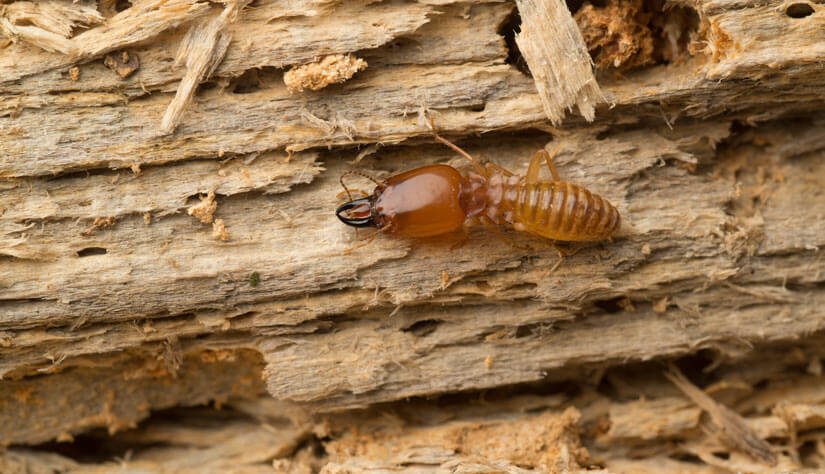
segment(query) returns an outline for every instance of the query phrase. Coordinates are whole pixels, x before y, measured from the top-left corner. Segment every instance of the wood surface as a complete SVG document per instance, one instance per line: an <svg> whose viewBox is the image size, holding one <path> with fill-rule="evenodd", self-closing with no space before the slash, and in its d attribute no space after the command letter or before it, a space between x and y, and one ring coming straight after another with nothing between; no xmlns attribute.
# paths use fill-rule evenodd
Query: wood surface
<svg viewBox="0 0 825 474"><path fill-rule="evenodd" d="M48 2L7 1L0 4L0 403L0 472L563 472L735 472L814 471L825 466L825 381L822 377L825 263L825 117L825 32L822 5L808 2L616 1L582 7L558 2L258 0L254 1L138 0L129 2L52 0ZM622 213L622 231L610 242L562 245L564 259L547 240L502 228L506 242L486 227L471 228L466 243L460 235L415 242L383 234L361 249L355 231L336 220L341 174L352 169L381 178L424 164L447 163L469 171L468 161L432 139L431 118L440 133L477 157L523 175L535 150L560 150L555 162L561 176L609 199ZM286 86L285 73L319 89ZM351 186L371 192L371 182L352 177ZM562 23L542 31L549 11ZM550 49L528 53L530 42Z"/></svg>

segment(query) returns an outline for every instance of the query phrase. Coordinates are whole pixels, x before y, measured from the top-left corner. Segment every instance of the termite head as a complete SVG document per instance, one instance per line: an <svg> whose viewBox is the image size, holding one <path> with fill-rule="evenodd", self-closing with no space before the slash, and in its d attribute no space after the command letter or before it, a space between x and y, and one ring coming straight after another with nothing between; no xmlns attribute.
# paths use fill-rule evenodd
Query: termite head
<svg viewBox="0 0 825 474"><path fill-rule="evenodd" d="M369 196L348 202L338 207L336 211L336 216L345 224L356 227L375 227L376 223L374 218L373 205L374 196Z"/></svg>

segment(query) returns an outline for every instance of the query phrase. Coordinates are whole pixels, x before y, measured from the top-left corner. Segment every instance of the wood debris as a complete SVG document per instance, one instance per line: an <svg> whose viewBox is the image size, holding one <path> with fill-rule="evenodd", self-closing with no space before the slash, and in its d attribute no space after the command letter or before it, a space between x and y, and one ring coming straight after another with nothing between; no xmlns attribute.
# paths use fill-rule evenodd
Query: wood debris
<svg viewBox="0 0 825 474"><path fill-rule="evenodd" d="M104 65L111 69L123 79L127 78L139 68L139 59L137 55L124 50L107 54L104 59Z"/></svg>
<svg viewBox="0 0 825 474"><path fill-rule="evenodd" d="M76 43L70 39L76 27L81 26L87 27L96 25L104 21L103 17L92 7L57 1L45 1L39 2L17 1L7 5L0 6L0 31L13 40L21 40L34 45L47 51L56 52L68 55L77 54L80 50Z"/></svg>
<svg viewBox="0 0 825 474"><path fill-rule="evenodd" d="M18 26L23 25L30 25L69 39L77 26L88 27L102 23L104 19L95 8L85 5L51 0L38 2L18 1L5 5L0 10L0 15L12 25Z"/></svg>
<svg viewBox="0 0 825 474"><path fill-rule="evenodd" d="M229 234L225 226L223 219L215 219L212 223L212 235L217 239L223 241L229 241Z"/></svg>
<svg viewBox="0 0 825 474"><path fill-rule="evenodd" d="M211 191L205 196L201 195L199 196L200 202L190 207L187 211L188 215L198 218L202 223L207 224L212 223L214 214L217 208L217 202L215 202L215 191Z"/></svg>
<svg viewBox="0 0 825 474"><path fill-rule="evenodd" d="M301 92L305 90L320 90L332 84L338 84L347 81L357 73L367 67L367 63L362 59L347 55L338 54L327 56L315 62L294 67L284 74L284 83L290 92Z"/></svg>
<svg viewBox="0 0 825 474"><path fill-rule="evenodd" d="M667 378L695 403L709 414L717 430L720 439L732 448L745 453L763 462L769 466L777 466L777 456L770 444L758 435L748 426L740 415L714 400L704 392L691 383L672 363L668 370L664 373Z"/></svg>
<svg viewBox="0 0 825 474"><path fill-rule="evenodd" d="M668 297L663 297L652 306L653 310L657 313L665 313L667 310L668 306L670 303L670 301Z"/></svg>
<svg viewBox="0 0 825 474"><path fill-rule="evenodd" d="M80 233L84 236L89 236L93 234L99 230L112 227L117 223L117 219L114 217L95 217L93 224L88 228Z"/></svg>
<svg viewBox="0 0 825 474"><path fill-rule="evenodd" d="M181 44L175 60L175 67L185 62L186 72L179 85L175 97L169 105L161 121L160 129L163 134L169 134L173 132L182 119L185 109L191 101L198 85L209 77L223 59L229 45L232 35L226 31L228 25L236 19L239 12L251 0L235 0L228 3L221 14L217 18L207 19L189 29Z"/></svg>
<svg viewBox="0 0 825 474"><path fill-rule="evenodd" d="M648 26L650 14L642 11L642 0L609 0L605 7L597 7L587 2L575 15L575 19L580 28L585 42L589 51L595 54L594 59L597 68L611 67L621 69L628 69L653 63L653 35Z"/></svg>

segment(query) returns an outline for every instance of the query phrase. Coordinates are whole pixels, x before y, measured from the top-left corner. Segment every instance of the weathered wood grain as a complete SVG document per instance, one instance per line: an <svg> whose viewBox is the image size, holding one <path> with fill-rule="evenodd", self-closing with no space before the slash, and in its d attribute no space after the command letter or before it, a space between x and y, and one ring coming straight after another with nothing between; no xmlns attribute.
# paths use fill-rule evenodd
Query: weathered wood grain
<svg viewBox="0 0 825 474"><path fill-rule="evenodd" d="M267 397L227 399L228 410L178 408L133 427L111 433L93 432L87 435L98 449L116 456L126 446L138 447L130 456L120 457L116 469L127 472L170 469L182 472L219 472L229 466L247 472L266 472L267 467L287 472L306 472L307 468L361 472L375 470L426 472L463 468L470 471L506 469L516 472L541 470L571 470L584 463L591 470L601 467L607 472L725 472L731 470L763 471L767 466L727 447L701 427L705 422L687 398L664 377L661 364L638 364L627 367L570 374L577 388L542 385L446 398L435 402L418 399L321 417ZM807 466L822 466L815 453L799 453L781 441L788 438L810 439L825 422L813 413L821 410L825 385L814 366L823 355L820 336L801 340L790 358L784 345L771 345L750 356L717 362L704 375L715 380L704 388L708 395L747 414L743 421L760 436L774 440L780 469L797 470L804 459ZM15 446L0 455L3 466L63 466L91 470L103 468L87 457L79 462L58 455L42 456ZM205 356L231 353L207 350L198 356L204 363L230 367L237 359ZM127 399L115 398L108 406L116 412ZM684 458L690 454L708 460L706 466ZM787 375L807 373L805 377ZM48 392L28 396L46 396Z"/></svg>
<svg viewBox="0 0 825 474"><path fill-rule="evenodd" d="M85 30L48 27L80 52L74 55L45 52L26 40L0 45L0 412L0 440L26 445L83 436L134 448L125 470L225 470L311 472L602 469L609 471L768 470L768 465L709 433L706 416L663 377L658 361L678 359L694 384L742 418L746 428L772 444L780 470L825 467L821 349L825 231L825 138L819 113L825 99L820 5L798 19L781 2L681 2L677 12L651 16L676 39L666 61L630 71L596 70L604 100L592 125L570 115L561 127L550 127L533 79L517 69L512 2L268 0L250 3L222 31L232 38L209 79L189 78L193 96L173 134L161 133L161 120L186 71L171 66L187 31L220 17L224 3L145 0L119 13L109 3L97 5L104 21ZM623 230L612 242L572 247L562 262L548 242L506 229L505 236L528 250L514 248L483 227L470 230L469 241L454 249L458 236L421 242L380 235L371 245L346 253L360 242L331 212L341 201L339 175L354 168L382 178L422 164L448 163L467 170L467 161L433 142L427 119L479 159L522 173L536 149L562 147L556 162L562 177L608 198L622 212ZM283 84L283 70L332 54L351 54L369 65L344 83L293 94ZM15 446L0 456L2 468L104 470L100 463ZM198 429L150 416L151 410L227 401L239 412ZM125 50L139 58L140 69L124 79L103 64L106 52ZM187 210L212 199L204 222ZM224 223L229 240L215 238L210 220ZM536 438L557 440L534 452ZM81 440L59 452L83 451Z"/></svg>
<svg viewBox="0 0 825 474"><path fill-rule="evenodd" d="M223 326L258 331L341 313L358 314L364 305L379 307L330 333L267 339L262 346L271 365L270 391L295 400L338 400L345 405L441 391L456 386L455 374L465 374L471 388L541 379L546 370L576 361L622 360L724 345L731 332L752 340L782 338L790 324L805 333L820 328L816 307L801 303L819 296L804 289L821 281L821 264L816 261L800 266L808 247L821 245L822 232L807 233L800 218L797 240L781 251L771 231L783 233L788 227L754 226L724 211L735 201L736 182L713 176L712 168L695 176L675 164L705 163L712 155L711 145L729 133L725 122L684 129L685 138L664 128L659 143L635 130L596 140L585 133L558 138L569 152L558 158L560 172L613 200L626 216L623 238L603 249L590 247L567 259L552 277L547 273L558 259L554 251L529 238L512 236L537 248L528 260L513 256L511 248L480 228L457 261L443 260L450 244L415 245L387 237L348 257L339 253L354 245L350 231L339 224L324 205L294 215L295 201L312 202L303 193L327 203L338 191L337 176L346 165L335 163L308 188L273 197L231 196L219 199L216 215L224 218L236 241L225 244L212 239L207 229L192 217L152 211L157 217L147 227L141 214L127 215L114 226L77 241L72 238L90 225L62 219L32 232L14 247L20 256L3 267L3 282L16 282L6 289L4 328L10 330L47 324L90 325L111 348L134 344L103 323L140 317L163 318L180 313L218 311L212 323L182 323L182 338ZM393 357L400 363L426 355L431 364L411 373L394 364L378 371L379 378L361 379L358 373L342 367L340 387L328 384L340 356L317 354L317 345L339 347L367 368ZM523 157L547 141L543 135L498 146L496 136L470 151L523 172ZM762 209L762 216L782 216L797 205L794 196L814 191L818 185L790 172L818 161L814 153L808 161L780 162L783 177L801 188L784 198L774 195ZM413 164L452 156L442 148L432 148L419 159L404 147L370 155L366 161ZM36 362L37 340L17 335L10 342L22 352L4 370L14 371ZM596 302L627 295L637 302L637 310L621 318L599 311ZM426 320L440 320L435 332L422 339L400 330ZM653 346L628 339L642 327L657 327L661 336ZM244 189L244 172L228 173L218 190ZM69 333L63 349L73 356L85 353L79 340L96 341ZM500 330L503 337L469 352L465 341L470 333L482 341ZM108 176L62 178L57 181L96 180L114 196L119 192ZM107 262L104 274L119 290L109 296L100 293L100 262ZM665 319L649 305L667 297L674 316ZM451 375L434 379L424 374L438 369L441 360L451 360ZM271 162L261 157L252 162L246 173L267 173ZM436 305L461 302L478 305L451 309L448 321ZM594 172L603 154L613 156L613 171ZM613 329L599 337L603 344L594 348L585 342L604 325ZM37 283L43 274L63 283L52 290ZM773 180L764 182L758 194L789 186ZM560 323L586 314L580 340L575 335L578 324ZM294 261L294 255L312 250L316 256L304 265ZM76 256L84 248L106 248L106 255ZM129 179L160 179L151 167ZM714 165L719 173L742 164L730 160ZM252 270L261 274L261 284L252 288L247 280ZM379 345L352 346L367 333ZM535 360L527 365L521 351L529 346ZM744 202L757 192L740 186ZM232 261L220 257L227 245L233 250ZM546 332L540 328L561 325L566 330ZM494 356L492 370L483 365L488 354ZM90 262L87 271L67 262ZM20 275L34 265L28 284ZM381 322L399 305L405 305L386 322ZM311 227L317 229L312 239L303 238ZM287 367L293 367L296 379L287 378ZM751 307L729 316L736 308L755 304ZM349 390L374 395L349 396ZM781 315L763 322L765 313ZM88 212L75 204L73 213ZM298 173L305 165L286 168ZM192 195L210 188L192 188ZM94 309L106 305L105 315Z"/></svg>

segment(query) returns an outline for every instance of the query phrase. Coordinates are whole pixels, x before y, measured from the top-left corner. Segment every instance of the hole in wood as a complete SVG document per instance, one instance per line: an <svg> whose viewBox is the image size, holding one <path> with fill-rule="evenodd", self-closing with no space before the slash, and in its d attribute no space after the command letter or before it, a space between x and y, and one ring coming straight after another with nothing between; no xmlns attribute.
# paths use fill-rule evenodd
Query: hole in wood
<svg viewBox="0 0 825 474"><path fill-rule="evenodd" d="M95 247L89 247L78 251L77 254L78 257L84 257L98 255L103 255L107 254L107 249L103 248Z"/></svg>
<svg viewBox="0 0 825 474"><path fill-rule="evenodd" d="M417 337L424 337L434 332L442 321L433 319L424 320L418 321L404 329L402 331L411 333Z"/></svg>
<svg viewBox="0 0 825 474"><path fill-rule="evenodd" d="M527 76L531 76L528 66L516 44L515 37L520 32L521 18L518 11L515 7L499 27L497 31L499 35L503 36L508 50L508 55L506 59L506 63L511 65Z"/></svg>
<svg viewBox="0 0 825 474"><path fill-rule="evenodd" d="M684 452L676 452L666 456L671 459L685 463L695 464L700 465L705 465L703 460L697 456L693 454Z"/></svg>
<svg viewBox="0 0 825 474"><path fill-rule="evenodd" d="M676 359L674 363L684 374L689 379L695 384L701 387L713 382L715 378L711 370L718 361L720 355L715 351L708 349L702 349L694 353Z"/></svg>
<svg viewBox="0 0 825 474"><path fill-rule="evenodd" d="M249 69L236 79L234 81L232 89L232 93L237 94L246 94L258 91L261 87L261 83L256 69Z"/></svg>
<svg viewBox="0 0 825 474"><path fill-rule="evenodd" d="M599 300L594 302L594 305L608 313L616 313L624 310L620 302L626 298L624 297L611 298L613 299Z"/></svg>
<svg viewBox="0 0 825 474"><path fill-rule="evenodd" d="M569 11L573 14L579 11L586 2L583 0L567 0L566 3ZM602 7L606 4L606 0L592 0L588 2L597 6Z"/></svg>
<svg viewBox="0 0 825 474"><path fill-rule="evenodd" d="M522 338L530 336L533 334L533 329L534 325L523 325L525 326L521 326L517 327L515 334L515 338Z"/></svg>
<svg viewBox="0 0 825 474"><path fill-rule="evenodd" d="M475 104L469 107L469 111L470 110L474 112L483 112L486 108L486 103L481 103L479 104Z"/></svg>
<svg viewBox="0 0 825 474"><path fill-rule="evenodd" d="M790 5L786 8L785 12L788 17L795 18L797 19L806 17L814 13L814 9L810 4L806 3L795 3Z"/></svg>
<svg viewBox="0 0 825 474"><path fill-rule="evenodd" d="M121 12L131 7L132 5L131 1L127 0L117 0L116 5L115 3L115 8L117 12Z"/></svg>

